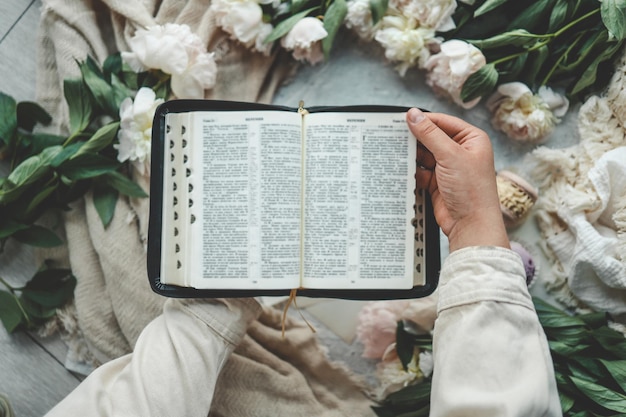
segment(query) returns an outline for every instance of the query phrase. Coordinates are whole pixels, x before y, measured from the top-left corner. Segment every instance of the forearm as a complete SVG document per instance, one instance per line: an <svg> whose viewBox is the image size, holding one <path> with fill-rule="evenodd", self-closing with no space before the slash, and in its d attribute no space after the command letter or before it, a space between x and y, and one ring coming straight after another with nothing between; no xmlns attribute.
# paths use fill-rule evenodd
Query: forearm
<svg viewBox="0 0 626 417"><path fill-rule="evenodd" d="M433 351L435 360L431 401L431 417L464 415L497 416L553 416L562 415L554 376L553 367L545 337L526 287L523 266L515 253L504 249L483 247L460 250L452 253L442 269L437 320L435 326Z"/></svg>
<svg viewBox="0 0 626 417"><path fill-rule="evenodd" d="M105 364L98 368L67 397L50 412L48 416L86 415L113 416L181 415L207 417L218 375L229 356L245 334L249 321L255 319L261 310L255 300L232 299L224 301L190 301L171 300L165 305L164 313L146 327L138 340L133 353Z"/></svg>

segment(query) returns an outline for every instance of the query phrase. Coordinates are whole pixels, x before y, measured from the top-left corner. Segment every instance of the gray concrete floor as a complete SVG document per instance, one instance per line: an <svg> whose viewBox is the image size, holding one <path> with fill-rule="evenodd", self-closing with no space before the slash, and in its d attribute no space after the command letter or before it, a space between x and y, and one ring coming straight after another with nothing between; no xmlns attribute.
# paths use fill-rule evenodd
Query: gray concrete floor
<svg viewBox="0 0 626 417"><path fill-rule="evenodd" d="M344 35L338 41L329 63L311 67L303 67L291 83L283 87L274 98L277 104L296 106L301 99L308 105L386 104L423 107L435 111L454 114L486 130L491 136L496 156L496 169L510 168L523 171L523 158L531 148L515 146L502 134L493 130L489 123L489 113L481 106L467 112L452 104L437 99L423 81L422 74L416 71L410 72L403 78L399 77L392 67L384 61L382 51L374 45L362 45L353 37ZM41 416L76 386L80 379L63 368L65 347L58 338L43 340L29 333L8 335L0 325L0 392L9 396L18 417ZM19 101L35 99L36 34L41 0L1 0L0 5L0 90L11 95ZM36 268L29 249L10 245L0 257L0 275L13 282L21 282L30 277ZM576 143L578 139L575 126L576 112L574 108L545 145L552 147L563 147ZM519 238L534 245L540 240L534 222L529 222L510 235L514 239ZM547 260L539 259L541 270L549 272L549 265L541 266ZM542 296L542 285L535 285L532 290Z"/></svg>

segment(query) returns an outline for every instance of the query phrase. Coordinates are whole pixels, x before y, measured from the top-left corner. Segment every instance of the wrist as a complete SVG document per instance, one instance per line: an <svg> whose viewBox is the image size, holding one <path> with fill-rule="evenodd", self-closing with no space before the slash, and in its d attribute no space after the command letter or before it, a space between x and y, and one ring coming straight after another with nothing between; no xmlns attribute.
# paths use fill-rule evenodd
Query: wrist
<svg viewBox="0 0 626 417"><path fill-rule="evenodd" d="M459 221L451 231L448 237L450 252L467 247L478 246L495 246L510 249L510 244L508 236L501 213L498 209L498 212L491 215L486 215L482 212L479 219L472 218Z"/></svg>

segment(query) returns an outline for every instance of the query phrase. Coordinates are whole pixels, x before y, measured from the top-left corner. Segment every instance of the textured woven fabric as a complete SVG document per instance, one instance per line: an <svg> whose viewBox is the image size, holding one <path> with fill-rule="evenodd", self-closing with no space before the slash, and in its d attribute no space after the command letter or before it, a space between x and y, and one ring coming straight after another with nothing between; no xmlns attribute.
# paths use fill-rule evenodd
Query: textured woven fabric
<svg viewBox="0 0 626 417"><path fill-rule="evenodd" d="M572 307L587 308L619 314L626 313L626 184L624 177L626 170L626 54L616 67L615 73L604 95L590 97L579 109L578 127L580 144L564 149L537 148L531 156L534 180L539 184L540 196L536 206L536 215L546 247L546 252L552 257L553 269L544 275L548 286L559 300Z"/></svg>

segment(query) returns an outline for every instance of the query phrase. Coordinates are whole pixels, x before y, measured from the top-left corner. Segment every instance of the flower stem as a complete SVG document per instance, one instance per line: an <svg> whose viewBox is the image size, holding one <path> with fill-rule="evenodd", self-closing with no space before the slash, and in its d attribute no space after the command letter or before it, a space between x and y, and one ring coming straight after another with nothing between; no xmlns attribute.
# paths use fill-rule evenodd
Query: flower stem
<svg viewBox="0 0 626 417"><path fill-rule="evenodd" d="M590 17L600 12L600 7L585 14L574 20L555 32L542 35L536 35L537 37L546 38L542 41L540 41L531 47L523 51L500 58L491 62L494 65L509 61L527 53L532 52L548 44L568 30L577 24ZM577 39L578 40L583 33L584 32L580 32Z"/></svg>
<svg viewBox="0 0 626 417"><path fill-rule="evenodd" d="M13 287L6 281L1 277L0 278L0 283L4 285L11 293L14 293L15 289L14 287Z"/></svg>

